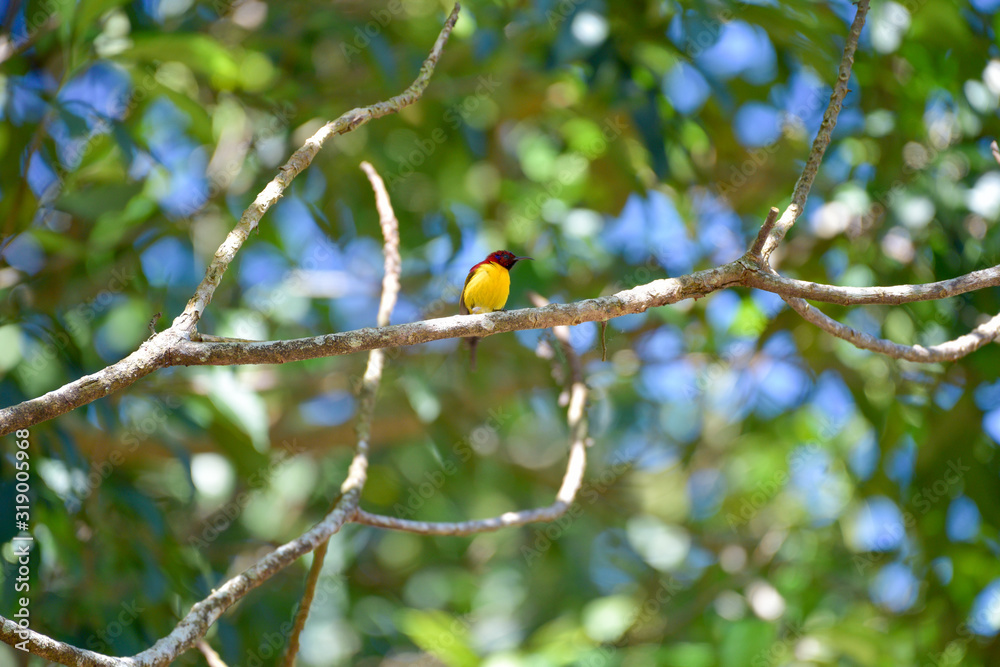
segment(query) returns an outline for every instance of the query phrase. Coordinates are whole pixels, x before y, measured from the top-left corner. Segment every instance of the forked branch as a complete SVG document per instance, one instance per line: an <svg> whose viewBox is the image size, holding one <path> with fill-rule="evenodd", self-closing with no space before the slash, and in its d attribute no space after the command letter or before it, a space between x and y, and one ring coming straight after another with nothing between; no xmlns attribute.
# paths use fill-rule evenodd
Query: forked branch
<svg viewBox="0 0 1000 667"><path fill-rule="evenodd" d="M417 521L370 513L360 509L355 517L356 522L372 526L428 535L469 535L537 522L553 521L561 517L570 509L581 486L586 466L587 425L585 415L587 389L583 376L581 360L571 346L568 327L558 326L552 328L567 360L569 397L567 411L567 422L570 436L569 457L560 488L553 503L544 507L527 510L507 512L491 518L458 522L433 522ZM542 307L549 304L542 297L534 295L536 306Z"/></svg>

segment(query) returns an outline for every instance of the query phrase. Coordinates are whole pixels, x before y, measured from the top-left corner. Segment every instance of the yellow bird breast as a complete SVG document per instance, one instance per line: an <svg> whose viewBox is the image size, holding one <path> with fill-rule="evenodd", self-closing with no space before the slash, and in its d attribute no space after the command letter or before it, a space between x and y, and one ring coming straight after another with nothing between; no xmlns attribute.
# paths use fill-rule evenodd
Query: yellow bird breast
<svg viewBox="0 0 1000 667"><path fill-rule="evenodd" d="M509 296L510 284L509 271L495 263L489 262L478 267L465 286L462 296L464 302L470 313L482 313L495 311L503 308Z"/></svg>

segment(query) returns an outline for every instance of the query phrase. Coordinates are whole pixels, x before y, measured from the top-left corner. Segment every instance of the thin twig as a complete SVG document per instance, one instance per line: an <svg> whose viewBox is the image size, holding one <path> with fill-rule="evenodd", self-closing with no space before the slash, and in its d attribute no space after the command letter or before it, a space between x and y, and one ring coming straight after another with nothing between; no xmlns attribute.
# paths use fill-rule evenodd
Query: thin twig
<svg viewBox="0 0 1000 667"><path fill-rule="evenodd" d="M400 253L398 221L393 210L384 182L370 163L362 162L361 167L368 177L374 191L384 242L384 272L380 302L377 317L377 326L388 326L400 289L401 257ZM377 349L370 352L367 368L359 392L360 405L356 426L358 441L357 452L367 454L374 415L376 396L385 362L385 350ZM283 663L284 667L293 667L299 648L299 638L307 620L318 580L324 563L328 542L325 542L314 554L301 603L298 609Z"/></svg>
<svg viewBox="0 0 1000 667"><path fill-rule="evenodd" d="M829 143L847 91L857 45L869 8L869 0L859 0L856 13L846 40L837 80L819 130L812 146L804 168L796 184L790 203L769 235L762 249L762 257L767 260L783 239L804 209L805 203Z"/></svg>
<svg viewBox="0 0 1000 667"><path fill-rule="evenodd" d="M767 239L776 224L779 212L778 207L771 207L767 215L764 223L759 231L754 243L749 252L750 257L757 259L762 259L762 250Z"/></svg>
<svg viewBox="0 0 1000 667"><path fill-rule="evenodd" d="M373 119L395 112L419 99L427 85L458 16L460 5L456 3L413 84L402 93L386 101L348 112L323 127L300 148L279 171L278 175L262 190L217 251L203 279L181 315L177 317L169 328L148 340L137 350L119 362L34 399L0 410L0 435L52 418L115 392L162 367L173 365L173 352L179 342L191 340L197 323L231 261L261 217L279 197L294 177L308 166L326 138L334 134L344 134Z"/></svg>
<svg viewBox="0 0 1000 667"><path fill-rule="evenodd" d="M282 664L286 667L292 667L295 663L299 648L300 637L308 617L329 544L329 540L325 540L313 553L313 560L308 573L305 587L301 601L296 613L293 627L291 631Z"/></svg>
<svg viewBox="0 0 1000 667"><path fill-rule="evenodd" d="M215 650L202 638L197 641L195 645L198 650L203 654L209 667L228 667Z"/></svg>
<svg viewBox="0 0 1000 667"><path fill-rule="evenodd" d="M856 288L821 285L781 277L771 266L758 264L748 275L746 284L777 293L802 317L835 337L840 338L859 348L883 354L892 358L922 363L953 361L968 355L1000 336L1000 315L995 316L966 334L955 339L931 346L898 344L857 330L834 320L808 303L805 299L789 295L796 293L812 299L847 305L880 304L896 304L945 298L988 286L1000 284L1000 266L971 273L954 279L923 285L908 285L891 288Z"/></svg>
<svg viewBox="0 0 1000 667"><path fill-rule="evenodd" d="M162 315L161 311L157 311L148 322L147 327L150 332L151 336L156 336L156 325Z"/></svg>
<svg viewBox="0 0 1000 667"><path fill-rule="evenodd" d="M167 664L194 645L223 613L246 595L305 554L315 549L331 535L338 531L354 514L365 477L366 466L355 458L343 487L347 489L343 503L307 532L272 551L243 572L224 583L210 595L195 605L174 629L150 648L130 658L116 658L77 648L30 629L26 630L10 620L0 617L0 640L13 646L22 641L20 633L27 634L26 645L29 652L61 664L76 667L160 667Z"/></svg>

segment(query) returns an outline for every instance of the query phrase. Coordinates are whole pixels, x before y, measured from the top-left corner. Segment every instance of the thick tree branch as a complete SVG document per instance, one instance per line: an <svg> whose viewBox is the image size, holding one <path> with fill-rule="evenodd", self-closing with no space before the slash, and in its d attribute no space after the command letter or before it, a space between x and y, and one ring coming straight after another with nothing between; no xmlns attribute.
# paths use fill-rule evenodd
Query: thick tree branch
<svg viewBox="0 0 1000 667"><path fill-rule="evenodd" d="M174 337L164 332L144 342L135 352L120 361L92 374L87 375L36 398L0 410L0 435L43 422L104 397L128 386L165 365L165 352Z"/></svg>
<svg viewBox="0 0 1000 667"><path fill-rule="evenodd" d="M377 322L378 326L388 326L400 289L401 257L399 247L398 221L393 210L384 182L370 163L364 162L360 165L368 177L374 191L384 240L384 273ZM356 427L358 440L357 451L366 455L368 451L377 392L385 362L385 350L377 349L370 352L367 366L359 392L360 404ZM324 542L314 553L301 603L298 609L283 663L287 667L293 667L299 648L299 638L307 620L316 586L324 563L328 542Z"/></svg>
<svg viewBox="0 0 1000 667"><path fill-rule="evenodd" d="M729 264L679 277L659 280L611 295L565 304L553 304L545 307L475 315L461 315L377 328L368 328L307 338L255 343L212 343L180 341L171 352L170 365L204 365L271 364L356 353L379 348L413 345L441 339L473 336L482 337L516 330L541 329L592 321L601 321L624 315L644 312L650 308L674 303L689 298L700 298L719 289L740 284L745 267L737 261Z"/></svg>
<svg viewBox="0 0 1000 667"><path fill-rule="evenodd" d="M478 315L454 316L386 327L370 328L299 339L259 342L225 341L189 341L166 329L124 360L35 399L0 410L0 435L42 422L128 386L160 367L182 365L278 364L307 359L351 354L382 348L414 345L441 339L474 336L482 337L517 330L539 329L610 319L691 298L701 298L722 288L741 286L758 288L788 298L806 298L840 305L895 304L944 298L1000 284L1000 266L979 270L951 279L925 284L884 287L848 287L827 285L781 277L747 255L733 263L674 278L658 280L617 294L565 304ZM900 349L883 347L886 354L901 355ZM824 321L824 329L843 331Z"/></svg>
<svg viewBox="0 0 1000 667"><path fill-rule="evenodd" d="M266 211L279 199L295 177L307 168L326 140L331 136L349 132L373 119L397 112L417 101L423 93L458 17L460 5L456 3L413 84L402 93L385 101L365 107L353 109L323 126L298 149L280 169L278 174L258 195L254 201L243 213L240 220L217 251L202 280L182 314L174 320L172 328L190 334L208 305L226 270L240 248Z"/></svg>
<svg viewBox="0 0 1000 667"><path fill-rule="evenodd" d="M869 8L869 0L859 0L855 17L847 37L836 83L819 130L815 138L802 173L795 186L791 202L769 234L762 248L762 256L766 261L784 238L802 212L826 150L830 142L846 94L859 38L864 25Z"/></svg>
<svg viewBox="0 0 1000 667"><path fill-rule="evenodd" d="M570 344L569 329L565 326L557 326L552 329L564 352L569 370L569 399L567 411L567 420L570 436L570 452L565 473L555 501L546 507L505 513L492 518L459 522L432 522L416 521L375 514L359 509L354 520L359 523L377 527L431 535L468 535L536 522L552 521L564 515L572 505L581 486L586 466L587 425L585 415L587 388L583 378L582 363ZM548 303L538 295L534 295L535 304L544 305Z"/></svg>
<svg viewBox="0 0 1000 667"><path fill-rule="evenodd" d="M787 278L776 273L764 271L759 265L745 275L742 284L787 297L795 297L847 306L858 305L893 305L946 298L990 287L1000 286L1000 266L975 271L955 278L924 284L901 285L888 287L856 287L834 286Z"/></svg>
<svg viewBox="0 0 1000 667"><path fill-rule="evenodd" d="M11 646L18 646L22 641L26 641L25 647L29 653L63 665L78 667L134 667L136 663L127 659L115 658L64 643L32 630L23 628L13 621L0 616L0 639ZM27 639L23 640L20 635L26 635Z"/></svg>

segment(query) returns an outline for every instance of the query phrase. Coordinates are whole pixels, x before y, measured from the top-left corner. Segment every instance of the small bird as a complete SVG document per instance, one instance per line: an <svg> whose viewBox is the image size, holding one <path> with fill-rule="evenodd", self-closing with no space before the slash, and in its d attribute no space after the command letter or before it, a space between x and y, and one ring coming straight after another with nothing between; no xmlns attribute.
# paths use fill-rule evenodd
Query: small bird
<svg viewBox="0 0 1000 667"><path fill-rule="evenodd" d="M502 310L509 296L510 284L509 270L519 261L534 259L530 257L518 257L506 250L500 250L492 253L484 260L473 266L467 276L460 298L460 314L475 314L486 313ZM476 347L479 339L475 337L468 338L470 349L470 368L475 371Z"/></svg>

